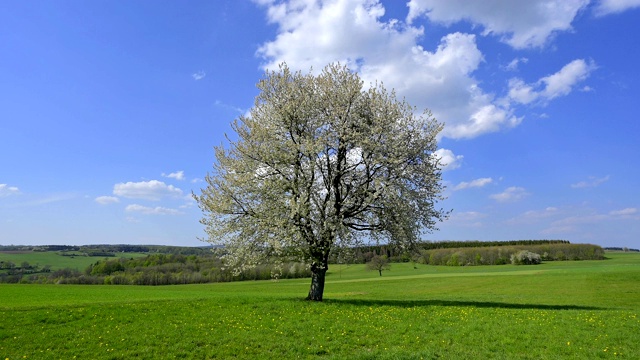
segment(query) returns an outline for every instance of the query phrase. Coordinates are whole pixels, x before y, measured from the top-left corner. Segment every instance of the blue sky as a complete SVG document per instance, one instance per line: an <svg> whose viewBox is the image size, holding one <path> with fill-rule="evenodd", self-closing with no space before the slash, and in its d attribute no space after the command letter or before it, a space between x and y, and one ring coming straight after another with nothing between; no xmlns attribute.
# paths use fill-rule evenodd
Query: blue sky
<svg viewBox="0 0 640 360"><path fill-rule="evenodd" d="M225 132L233 139L229 123L250 108L257 93L255 85L265 71L284 61L294 70L317 70L336 60L357 71L367 83L378 80L420 109L429 108L445 125L438 154L448 164L443 171L447 199L440 205L454 212L428 240L566 239L572 242L639 248L640 242L639 140L638 103L640 96L640 0L489 0L481 2L459 0L205 1L62 1L33 3L0 1L0 244L83 244L106 243L204 245L200 211L190 195L204 186L203 179L214 161L212 147L225 142Z"/></svg>

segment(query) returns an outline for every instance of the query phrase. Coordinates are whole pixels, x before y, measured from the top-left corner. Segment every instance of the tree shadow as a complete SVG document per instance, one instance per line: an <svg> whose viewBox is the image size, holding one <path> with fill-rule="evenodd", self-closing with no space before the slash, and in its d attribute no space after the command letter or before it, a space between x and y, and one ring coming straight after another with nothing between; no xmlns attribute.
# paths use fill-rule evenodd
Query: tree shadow
<svg viewBox="0 0 640 360"><path fill-rule="evenodd" d="M447 306L467 307L488 308L521 309L559 310L604 310L604 308L590 306L568 305L527 304L493 302L475 301L462 301L440 300L381 300L359 299L325 299L324 302L330 304L342 304L371 307L372 306L385 306L406 307Z"/></svg>

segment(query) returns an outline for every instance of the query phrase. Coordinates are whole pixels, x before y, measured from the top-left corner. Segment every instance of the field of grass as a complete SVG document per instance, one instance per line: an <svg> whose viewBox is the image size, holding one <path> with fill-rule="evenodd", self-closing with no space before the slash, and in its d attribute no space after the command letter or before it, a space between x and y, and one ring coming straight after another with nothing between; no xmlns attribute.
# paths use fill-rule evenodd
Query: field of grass
<svg viewBox="0 0 640 360"><path fill-rule="evenodd" d="M302 300L308 291L309 279L152 287L130 286L36 285L0 284L0 359L126 359L135 358L236 359L307 358L345 359L559 359L640 358L640 253L608 253L605 261L552 262L534 266L515 266L441 267L395 263L381 278L376 271L366 271L363 265L333 266L328 275L324 303L313 303Z"/></svg>
<svg viewBox="0 0 640 360"><path fill-rule="evenodd" d="M0 261L10 261L18 266L25 261L32 265L37 265L41 268L46 265L50 265L53 271L64 268L76 269L82 271L90 265L104 258L96 256L97 257L84 256L78 253L77 256L63 256L58 252L54 251L36 252L31 251L19 252L4 252L0 251ZM148 254L136 253L114 253L116 257L122 257L129 258L142 256L146 256Z"/></svg>

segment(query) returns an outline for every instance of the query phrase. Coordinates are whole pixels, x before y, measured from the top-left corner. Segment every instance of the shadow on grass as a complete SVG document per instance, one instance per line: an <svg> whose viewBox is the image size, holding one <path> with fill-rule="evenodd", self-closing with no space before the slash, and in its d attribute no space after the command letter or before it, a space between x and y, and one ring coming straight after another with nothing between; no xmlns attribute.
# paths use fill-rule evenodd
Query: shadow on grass
<svg viewBox="0 0 640 360"><path fill-rule="evenodd" d="M449 306L466 307L489 308L524 309L557 310L603 310L604 308L589 306L567 305L524 304L492 302L474 301L460 301L438 300L378 300L356 299L325 299L324 302L330 304L344 304L370 307L375 306L417 307L428 306Z"/></svg>

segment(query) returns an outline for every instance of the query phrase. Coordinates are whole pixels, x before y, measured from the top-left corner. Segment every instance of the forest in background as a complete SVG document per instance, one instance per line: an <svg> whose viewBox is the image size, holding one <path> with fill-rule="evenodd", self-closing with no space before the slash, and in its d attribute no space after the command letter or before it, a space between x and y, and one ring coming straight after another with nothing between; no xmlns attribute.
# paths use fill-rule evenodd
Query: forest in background
<svg viewBox="0 0 640 360"><path fill-rule="evenodd" d="M311 274L306 264L287 260L236 271L225 267L220 257L224 249L207 246L199 247L185 247L158 245L87 245L79 246L57 245L29 246L0 246L0 255L22 254L24 259L29 259L30 254L36 255L46 253L52 255L46 261L54 262L66 258L83 258L89 265L83 268L64 267L25 260L18 263L0 257L0 283L42 283L65 284L163 285L277 279L309 277ZM542 261L585 260L604 259L604 249L597 245L585 244L573 244L565 240L513 240L509 241L460 241L422 242L412 251L403 251L391 245L369 245L332 251L331 264L368 264L375 256L384 256L391 262L412 262L422 264L456 266L499 265L512 263L511 257L522 251L528 251L539 255ZM605 250L634 251L638 249L616 248L607 248Z"/></svg>

